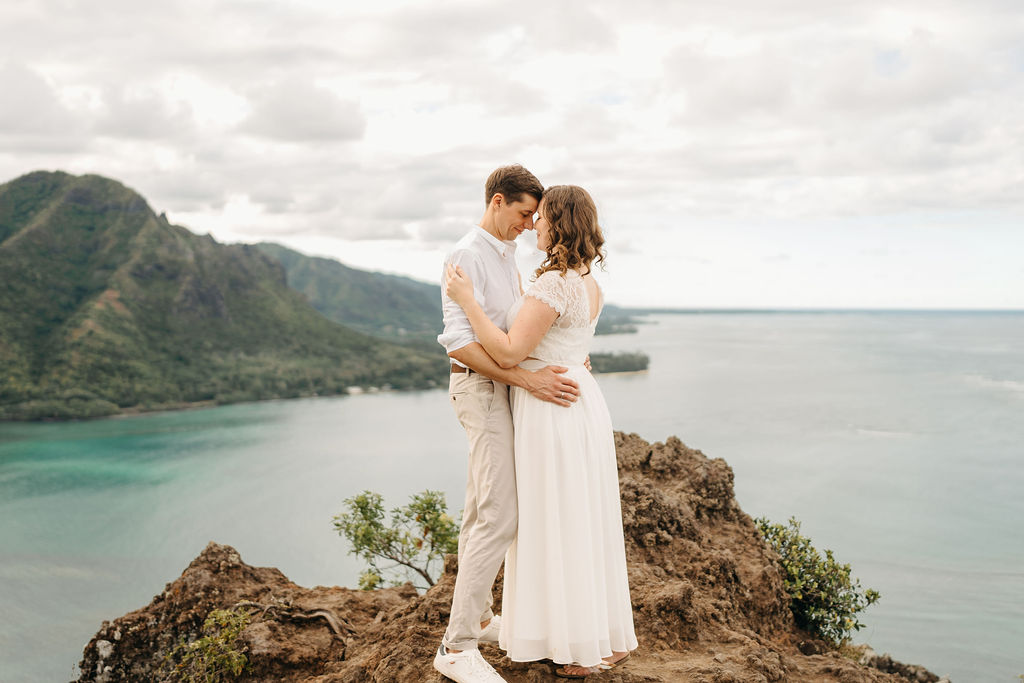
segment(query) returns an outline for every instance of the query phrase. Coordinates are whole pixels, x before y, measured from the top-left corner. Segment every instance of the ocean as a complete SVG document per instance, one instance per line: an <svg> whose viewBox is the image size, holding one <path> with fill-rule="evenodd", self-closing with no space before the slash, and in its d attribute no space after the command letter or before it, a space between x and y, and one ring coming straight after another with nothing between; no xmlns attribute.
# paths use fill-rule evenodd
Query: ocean
<svg viewBox="0 0 1024 683"><path fill-rule="evenodd" d="M957 682L1016 681L1024 665L1024 313L782 312L654 315L635 334L597 337L594 351L644 351L652 358L649 372L598 377L617 428L658 442L672 435L733 467L737 498L746 513L782 522L795 516L818 549L830 548L864 586L878 590L883 598L860 616L866 627L853 638L904 662L920 664ZM354 585L361 568L330 524L345 498L367 489L381 492L390 508L427 487L444 491L454 512L461 507L465 481L465 442L442 390L265 402L72 423L0 423L0 680L9 683L72 680L84 646L103 622L145 605L212 540L234 546L248 564L277 567L300 585Z"/></svg>

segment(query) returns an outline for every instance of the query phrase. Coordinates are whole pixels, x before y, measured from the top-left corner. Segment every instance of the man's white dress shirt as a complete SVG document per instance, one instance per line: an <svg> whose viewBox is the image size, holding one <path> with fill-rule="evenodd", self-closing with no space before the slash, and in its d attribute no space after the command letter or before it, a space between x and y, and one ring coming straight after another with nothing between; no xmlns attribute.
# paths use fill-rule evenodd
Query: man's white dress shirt
<svg viewBox="0 0 1024 683"><path fill-rule="evenodd" d="M520 280L515 258L516 243L512 241L502 241L479 226L475 226L456 245L446 259L441 278L442 286L442 306L444 330L436 339L450 353L478 340L463 309L444 293L445 268L450 264L460 266L473 282L475 298L489 318L501 329L507 332L506 313L520 296ZM454 363L462 365L453 359Z"/></svg>

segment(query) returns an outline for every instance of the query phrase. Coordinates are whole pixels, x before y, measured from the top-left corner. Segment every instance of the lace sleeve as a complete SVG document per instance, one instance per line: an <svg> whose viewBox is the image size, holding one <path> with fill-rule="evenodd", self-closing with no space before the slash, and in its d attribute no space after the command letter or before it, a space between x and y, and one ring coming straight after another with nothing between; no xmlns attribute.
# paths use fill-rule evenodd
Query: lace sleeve
<svg viewBox="0 0 1024 683"><path fill-rule="evenodd" d="M524 294L539 300L554 309L560 316L565 313L567 306L566 280L558 271L547 271L539 276Z"/></svg>

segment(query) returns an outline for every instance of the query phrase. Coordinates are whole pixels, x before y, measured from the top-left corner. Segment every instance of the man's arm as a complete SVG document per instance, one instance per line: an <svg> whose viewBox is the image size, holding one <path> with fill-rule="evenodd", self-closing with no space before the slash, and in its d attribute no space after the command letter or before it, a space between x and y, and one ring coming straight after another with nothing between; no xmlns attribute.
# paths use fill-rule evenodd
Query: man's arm
<svg viewBox="0 0 1024 683"><path fill-rule="evenodd" d="M474 296L479 302L483 300L482 288L486 285L486 273L476 254L469 250L461 249L453 252L446 261L442 269L441 284L441 296L443 323L444 330L438 337L438 341L449 353L455 350L477 341L471 325L462 307L446 295L444 290L445 274L449 263L459 264L468 273L474 273L478 279L474 280Z"/></svg>
<svg viewBox="0 0 1024 683"><path fill-rule="evenodd" d="M568 368L560 366L548 366L533 372L517 367L506 369L502 368L492 359L478 342L472 343L450 352L449 356L488 378L510 385L518 386L527 390L536 398L567 407L577 400L579 393L578 383L564 375Z"/></svg>

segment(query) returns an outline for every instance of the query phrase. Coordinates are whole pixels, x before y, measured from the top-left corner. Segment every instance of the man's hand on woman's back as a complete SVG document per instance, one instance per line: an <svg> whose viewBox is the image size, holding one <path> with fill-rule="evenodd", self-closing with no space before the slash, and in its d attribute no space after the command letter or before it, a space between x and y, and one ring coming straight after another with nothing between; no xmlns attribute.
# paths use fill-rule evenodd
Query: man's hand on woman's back
<svg viewBox="0 0 1024 683"><path fill-rule="evenodd" d="M527 374L531 375L526 378L526 388L536 398L567 407L577 400L580 393L578 383L564 375L568 368L561 366L550 365L538 370Z"/></svg>

